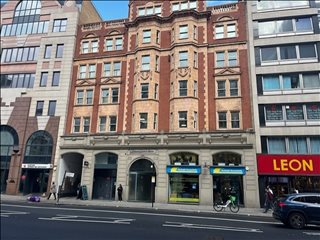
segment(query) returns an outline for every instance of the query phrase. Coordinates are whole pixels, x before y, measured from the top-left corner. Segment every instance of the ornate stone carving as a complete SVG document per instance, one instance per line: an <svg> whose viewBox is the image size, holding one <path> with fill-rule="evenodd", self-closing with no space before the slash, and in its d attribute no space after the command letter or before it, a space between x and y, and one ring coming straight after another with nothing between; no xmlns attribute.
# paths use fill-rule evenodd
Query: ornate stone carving
<svg viewBox="0 0 320 240"><path fill-rule="evenodd" d="M181 77L186 77L188 74L190 78L191 76L191 68L187 67L189 68L180 68L176 69L176 78Z"/></svg>

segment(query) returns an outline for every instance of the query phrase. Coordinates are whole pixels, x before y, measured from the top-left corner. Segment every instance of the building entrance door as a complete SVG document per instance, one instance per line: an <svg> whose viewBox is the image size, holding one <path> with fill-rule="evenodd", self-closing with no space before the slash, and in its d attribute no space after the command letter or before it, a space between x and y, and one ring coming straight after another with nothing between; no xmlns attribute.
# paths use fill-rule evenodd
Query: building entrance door
<svg viewBox="0 0 320 240"><path fill-rule="evenodd" d="M152 174L150 173L146 173L130 172L129 181L129 200L134 201L144 201L148 202L151 201L151 182Z"/></svg>
<svg viewBox="0 0 320 240"><path fill-rule="evenodd" d="M95 176L93 187L93 197L94 199L113 200L115 199L115 190L116 176L114 175L112 170L100 169L96 169L94 174Z"/></svg>

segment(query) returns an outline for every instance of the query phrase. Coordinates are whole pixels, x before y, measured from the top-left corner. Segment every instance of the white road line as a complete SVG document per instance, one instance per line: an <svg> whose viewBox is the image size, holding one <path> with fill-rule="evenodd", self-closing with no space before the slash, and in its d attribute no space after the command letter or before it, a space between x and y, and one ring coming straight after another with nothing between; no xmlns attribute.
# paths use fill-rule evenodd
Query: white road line
<svg viewBox="0 0 320 240"><path fill-rule="evenodd" d="M210 225L192 224L188 223L172 222L164 222L166 223L161 226L168 227L183 228L202 229L214 230L231 231L241 232L258 233L263 233L263 231L259 229L248 228L234 227L228 226Z"/></svg>
<svg viewBox="0 0 320 240"><path fill-rule="evenodd" d="M64 215L57 215L57 216L49 218L37 218L41 220L54 221L62 221L77 222L96 223L100 223L119 224L130 224L136 219L115 218L109 217L111 218L106 217L86 216L65 215ZM103 219L101 220L90 220L92 219Z"/></svg>
<svg viewBox="0 0 320 240"><path fill-rule="evenodd" d="M222 218L212 217L208 217L194 216L186 215L166 214L156 213L136 212L124 211L104 210L86 209L68 208L48 207L32 206L16 205L6 204L2 204L2 206L7 206L11 207L24 208L45 209L57 210L74 211L92 212L107 213L128 214L138 215L155 216L173 217L182 218L201 219L214 220L225 221L242 222L260 224L271 224L282 225L282 223L278 222L273 222L257 221L238 219Z"/></svg>
<svg viewBox="0 0 320 240"><path fill-rule="evenodd" d="M25 212L13 211L5 210L1 210L1 212L0 216L3 217L9 217L11 215L23 215L30 214L29 212Z"/></svg>
<svg viewBox="0 0 320 240"><path fill-rule="evenodd" d="M320 232L302 232L307 235L320 236Z"/></svg>

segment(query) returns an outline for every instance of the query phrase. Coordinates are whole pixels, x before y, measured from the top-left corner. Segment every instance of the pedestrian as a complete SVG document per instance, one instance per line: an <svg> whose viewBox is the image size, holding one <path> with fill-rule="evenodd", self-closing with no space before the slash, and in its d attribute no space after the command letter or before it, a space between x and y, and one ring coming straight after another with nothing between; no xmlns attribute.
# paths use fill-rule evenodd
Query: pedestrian
<svg viewBox="0 0 320 240"><path fill-rule="evenodd" d="M55 182L52 182L52 184L50 188L50 192L48 198L47 199L49 200L51 196L51 194L53 194L55 201L56 199L56 187Z"/></svg>
<svg viewBox="0 0 320 240"><path fill-rule="evenodd" d="M118 201L122 201L122 196L123 188L121 184L120 184L118 188L117 189L118 197Z"/></svg>
<svg viewBox="0 0 320 240"><path fill-rule="evenodd" d="M77 199L81 199L82 197L82 190L80 182L77 187Z"/></svg>
<svg viewBox="0 0 320 240"><path fill-rule="evenodd" d="M265 209L264 213L267 213L270 208L271 208L271 204L273 200L273 192L272 190L268 185L265 189Z"/></svg>
<svg viewBox="0 0 320 240"><path fill-rule="evenodd" d="M298 194L299 192L297 188L294 188L293 193L294 193Z"/></svg>

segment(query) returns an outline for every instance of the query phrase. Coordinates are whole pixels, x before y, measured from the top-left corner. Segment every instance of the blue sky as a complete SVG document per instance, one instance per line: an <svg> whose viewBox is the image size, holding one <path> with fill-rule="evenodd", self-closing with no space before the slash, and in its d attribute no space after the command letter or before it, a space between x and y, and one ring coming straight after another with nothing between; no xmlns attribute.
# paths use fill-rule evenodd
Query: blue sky
<svg viewBox="0 0 320 240"><path fill-rule="evenodd" d="M123 18L127 18L128 14L128 1L126 0L116 0L118 1L112 0L93 0L94 5L95 5L99 12L103 20L110 20ZM215 1L209 0L211 1L207 1L207 6L217 5L224 4L230 2L237 2L237 0L213 0Z"/></svg>
<svg viewBox="0 0 320 240"><path fill-rule="evenodd" d="M128 14L128 0L93 0L93 2L103 20L107 21L108 20L118 19L123 18L127 18ZM224 4L230 2L237 2L237 0L208 0L207 2L207 6L217 5ZM2 2L6 2L6 0L0 0Z"/></svg>

